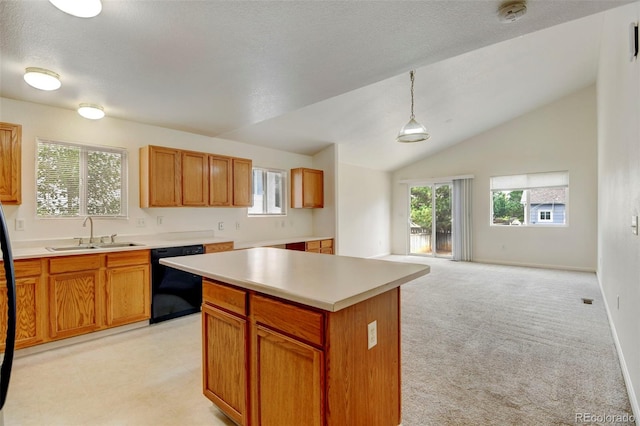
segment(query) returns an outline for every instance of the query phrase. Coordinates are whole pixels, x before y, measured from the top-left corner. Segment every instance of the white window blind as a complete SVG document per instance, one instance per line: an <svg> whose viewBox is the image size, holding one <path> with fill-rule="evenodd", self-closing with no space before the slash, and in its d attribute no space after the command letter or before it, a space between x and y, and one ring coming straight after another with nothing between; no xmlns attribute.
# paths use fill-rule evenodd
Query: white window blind
<svg viewBox="0 0 640 426"><path fill-rule="evenodd" d="M119 148L91 146L72 143L37 139L37 149L36 208L38 217L73 217L89 215L94 216L127 217L127 150Z"/></svg>
<svg viewBox="0 0 640 426"><path fill-rule="evenodd" d="M568 171L561 171L557 172L550 172L515 175L490 177L490 189L493 191L503 191L520 190L538 188L560 188L569 186L569 175Z"/></svg>

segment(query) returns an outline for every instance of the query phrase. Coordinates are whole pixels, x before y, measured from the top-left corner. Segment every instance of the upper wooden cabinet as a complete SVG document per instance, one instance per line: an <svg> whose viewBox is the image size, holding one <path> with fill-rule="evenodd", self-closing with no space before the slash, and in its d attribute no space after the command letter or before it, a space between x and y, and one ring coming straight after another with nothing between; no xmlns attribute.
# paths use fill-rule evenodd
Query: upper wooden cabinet
<svg viewBox="0 0 640 426"><path fill-rule="evenodd" d="M209 203L209 159L208 154L198 152L186 151L182 151L182 178L181 182L182 188L182 205L187 206L207 206Z"/></svg>
<svg viewBox="0 0 640 426"><path fill-rule="evenodd" d="M252 205L251 179L252 175L252 161L248 159L220 156L212 154L154 146L147 146L140 149L140 208L187 206L216 206L247 207Z"/></svg>
<svg viewBox="0 0 640 426"><path fill-rule="evenodd" d="M314 169L302 168L291 169L291 208L324 208L323 178L323 171Z"/></svg>
<svg viewBox="0 0 640 426"><path fill-rule="evenodd" d="M246 207L250 207L253 205L252 189L251 182L252 184L252 161L247 159L233 158L233 206Z"/></svg>
<svg viewBox="0 0 640 426"><path fill-rule="evenodd" d="M5 204L21 204L21 147L22 125L0 122L0 201Z"/></svg>
<svg viewBox="0 0 640 426"><path fill-rule="evenodd" d="M140 149L140 204L141 208L155 207L165 207L180 206L182 202L181 198L182 186L181 170L182 158L181 151L176 149L154 146L145 146Z"/></svg>

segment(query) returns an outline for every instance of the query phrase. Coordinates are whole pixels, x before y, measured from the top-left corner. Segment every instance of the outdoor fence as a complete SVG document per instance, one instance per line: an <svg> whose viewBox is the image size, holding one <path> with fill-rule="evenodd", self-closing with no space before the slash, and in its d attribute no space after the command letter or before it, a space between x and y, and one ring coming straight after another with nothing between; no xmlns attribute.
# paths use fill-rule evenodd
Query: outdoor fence
<svg viewBox="0 0 640 426"><path fill-rule="evenodd" d="M410 234L410 253L432 253L432 235L425 233ZM441 254L450 254L452 251L452 236L450 232L438 232L436 235L436 253Z"/></svg>

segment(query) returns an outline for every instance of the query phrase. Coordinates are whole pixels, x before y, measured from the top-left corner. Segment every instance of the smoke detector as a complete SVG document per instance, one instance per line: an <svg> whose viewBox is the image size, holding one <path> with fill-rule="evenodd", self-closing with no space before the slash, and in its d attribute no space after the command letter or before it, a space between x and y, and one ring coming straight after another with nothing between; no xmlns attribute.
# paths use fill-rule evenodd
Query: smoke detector
<svg viewBox="0 0 640 426"><path fill-rule="evenodd" d="M501 23L509 23L517 21L525 15L527 11L526 3L521 1L517 1L515 2L511 2L505 3L499 8L498 13L498 17Z"/></svg>

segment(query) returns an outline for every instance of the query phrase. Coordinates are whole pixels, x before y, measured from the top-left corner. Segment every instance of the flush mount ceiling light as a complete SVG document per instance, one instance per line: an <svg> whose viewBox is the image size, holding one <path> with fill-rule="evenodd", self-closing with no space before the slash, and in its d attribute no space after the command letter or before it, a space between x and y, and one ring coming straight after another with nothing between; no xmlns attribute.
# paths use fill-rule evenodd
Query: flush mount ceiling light
<svg viewBox="0 0 640 426"><path fill-rule="evenodd" d="M102 106L96 104L86 103L81 103L77 111L83 117L89 119L95 120L103 118L105 115L104 110Z"/></svg>
<svg viewBox="0 0 640 426"><path fill-rule="evenodd" d="M97 16L101 12L102 8L101 0L49 0L51 4L52 4L59 9L64 12L77 17L85 18L89 18Z"/></svg>
<svg viewBox="0 0 640 426"><path fill-rule="evenodd" d="M42 90L49 91L56 90L61 87L60 76L54 72L46 69L35 67L29 67L25 69L24 79L26 83L35 88Z"/></svg>
<svg viewBox="0 0 640 426"><path fill-rule="evenodd" d="M411 69L410 73L411 87L411 113L409 122L401 129L396 139L398 142L407 143L418 142L427 140L430 136L427 132L426 128L417 122L415 121L414 112L414 76L415 72Z"/></svg>

